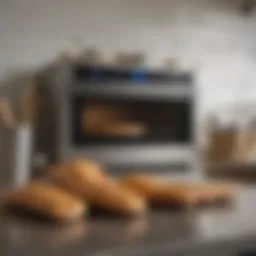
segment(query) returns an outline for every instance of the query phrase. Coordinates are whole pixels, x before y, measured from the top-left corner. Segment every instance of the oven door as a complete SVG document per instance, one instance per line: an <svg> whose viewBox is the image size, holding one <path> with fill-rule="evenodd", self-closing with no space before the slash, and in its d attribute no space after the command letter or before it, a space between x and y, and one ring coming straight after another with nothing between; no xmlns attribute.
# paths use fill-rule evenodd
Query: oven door
<svg viewBox="0 0 256 256"><path fill-rule="evenodd" d="M163 86L161 91L161 86L117 85L87 85L81 86L71 87L67 94L66 101L66 110L63 116L63 120L62 133L63 131L61 143L66 142L61 148L61 157L76 156L81 155L91 157L111 166L115 165L160 164L166 165L171 164L179 165L190 160L193 149L194 142L193 107L194 102L191 91L187 88L183 91L176 87Z"/></svg>
<svg viewBox="0 0 256 256"><path fill-rule="evenodd" d="M72 115L71 120L71 138L73 145L81 147L99 145L151 145L156 143L167 144L174 144L186 145L192 141L191 124L191 103L187 101L181 100L166 101L134 99L121 99L113 97L109 98L81 96L73 96L71 106Z"/></svg>

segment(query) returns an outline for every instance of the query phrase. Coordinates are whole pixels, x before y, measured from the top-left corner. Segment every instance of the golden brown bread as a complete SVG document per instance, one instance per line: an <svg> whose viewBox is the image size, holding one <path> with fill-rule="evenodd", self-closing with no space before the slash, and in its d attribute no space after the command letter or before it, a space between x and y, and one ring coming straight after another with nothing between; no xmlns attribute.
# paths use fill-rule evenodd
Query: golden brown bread
<svg viewBox="0 0 256 256"><path fill-rule="evenodd" d="M143 135L147 133L147 129L145 126L145 125L139 123L125 122L111 122L113 123L106 124L103 126L102 127L102 134L106 136L128 136L132 137L135 136L139 136Z"/></svg>
<svg viewBox="0 0 256 256"><path fill-rule="evenodd" d="M124 186L133 190L144 197L149 201L153 203L160 204L167 204L184 205L182 206L191 205L195 205L203 203L214 203L215 201L232 198L233 192L231 188L227 186L214 183L197 183L185 181L161 181L149 175L138 174L134 174L126 177L122 180L120 184Z"/></svg>
<svg viewBox="0 0 256 256"><path fill-rule="evenodd" d="M83 216L87 210L87 208L84 202L62 189L57 187L52 184L42 181L35 181L26 185L11 192L7 197L4 204L8 207L13 207L33 212L46 217L52 220L57 221L69 221L77 219Z"/></svg>
<svg viewBox="0 0 256 256"><path fill-rule="evenodd" d="M126 188L124 188L114 183L106 183L99 189L89 201L95 206L99 208L120 214L126 216L138 215L144 213L146 209L146 204L144 199L140 196L136 194L132 191Z"/></svg>
<svg viewBox="0 0 256 256"><path fill-rule="evenodd" d="M152 200L159 188L159 186L160 184L156 182L156 180L152 177L148 175L138 174L137 173L135 174L129 175L123 178L120 183L122 186L130 189L134 191L144 197L148 200Z"/></svg>
<svg viewBox="0 0 256 256"><path fill-rule="evenodd" d="M152 176L148 175L138 174L134 174L126 177L122 180L120 184L125 187L129 188L144 197L149 201L155 204L164 204L185 205L183 206L197 203L198 199L198 193L191 188L182 184L178 184L174 183L170 184L166 182L157 179Z"/></svg>
<svg viewBox="0 0 256 256"><path fill-rule="evenodd" d="M225 200L230 200L233 198L234 192L234 187L230 185L213 182L208 182L210 183L200 184L198 185L199 189L201 189L202 193L202 199L200 199L204 202L210 202L208 203Z"/></svg>
<svg viewBox="0 0 256 256"><path fill-rule="evenodd" d="M181 185L183 184L177 185L171 185L165 184L160 187L154 196L152 200L153 203L162 204L166 204L184 206L190 206L198 204L200 200L200 195L197 190L194 189L187 186Z"/></svg>
<svg viewBox="0 0 256 256"><path fill-rule="evenodd" d="M186 187L186 188L196 192L198 196L198 203L214 203L218 201L232 199L234 192L234 191L233 187L229 186L228 185L215 182L204 182L200 181L202 182L183 182L175 183L174 187L175 186L177 186ZM169 186L173 186L173 185L169 183Z"/></svg>
<svg viewBox="0 0 256 256"><path fill-rule="evenodd" d="M101 186L106 183L110 181L103 169L100 165L90 160L76 159L71 160L57 164L49 169L47 174L50 179L57 184L71 191L75 194L80 196L82 198L90 199Z"/></svg>
<svg viewBox="0 0 256 256"><path fill-rule="evenodd" d="M133 192L116 184L116 183L107 177L102 167L92 161L86 160L76 159L55 166L48 172L48 176L57 184L86 200L92 205L105 210L124 215L136 215L144 212L146 209L145 201L139 196Z"/></svg>

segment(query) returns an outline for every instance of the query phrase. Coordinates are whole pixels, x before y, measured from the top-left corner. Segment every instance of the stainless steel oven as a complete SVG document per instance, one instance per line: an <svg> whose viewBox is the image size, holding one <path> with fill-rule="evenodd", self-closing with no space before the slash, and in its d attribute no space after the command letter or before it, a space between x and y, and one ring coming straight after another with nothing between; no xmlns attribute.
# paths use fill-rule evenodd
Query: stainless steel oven
<svg viewBox="0 0 256 256"><path fill-rule="evenodd" d="M131 168L150 169L168 169L172 168L181 169L185 166L191 166L196 160L196 145L195 112L196 95L191 75L187 74L171 74L166 72L121 70L98 68L81 67L79 72L75 69L68 69L76 72L70 72L68 77L54 80L52 87L58 88L55 92L57 100L53 101L56 114L54 118L52 113L48 112L43 119L50 118L56 120L48 126L48 134L52 134L51 139L44 137L42 144L48 142L47 150L54 154L50 161L56 161L77 156L86 156L99 161L108 166L110 170L118 170ZM40 129L45 132L43 126L39 125Z"/></svg>
<svg viewBox="0 0 256 256"><path fill-rule="evenodd" d="M58 158L63 159L75 156L85 156L93 158L111 167L125 167L129 166L139 168L146 166L181 166L191 164L195 158L195 148L196 144L194 119L195 101L195 93L193 84L191 79L182 79L176 74L176 80L164 79L147 80L109 79L77 79L66 86L61 97L60 110Z"/></svg>

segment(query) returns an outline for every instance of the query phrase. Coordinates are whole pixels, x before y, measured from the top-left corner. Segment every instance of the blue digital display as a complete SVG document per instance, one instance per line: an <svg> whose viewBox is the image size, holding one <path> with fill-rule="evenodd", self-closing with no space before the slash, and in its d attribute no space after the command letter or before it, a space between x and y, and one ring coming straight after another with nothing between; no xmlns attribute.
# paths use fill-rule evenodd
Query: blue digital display
<svg viewBox="0 0 256 256"><path fill-rule="evenodd" d="M146 72L142 71L132 71L131 76L132 81L135 82L145 82L147 80L147 76Z"/></svg>

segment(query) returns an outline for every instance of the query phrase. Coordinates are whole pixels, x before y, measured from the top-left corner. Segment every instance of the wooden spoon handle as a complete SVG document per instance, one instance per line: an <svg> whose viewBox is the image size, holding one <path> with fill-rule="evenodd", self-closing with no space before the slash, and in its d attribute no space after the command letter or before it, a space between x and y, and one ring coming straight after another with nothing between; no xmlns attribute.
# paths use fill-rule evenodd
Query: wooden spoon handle
<svg viewBox="0 0 256 256"><path fill-rule="evenodd" d="M0 99L0 119L2 123L3 123L5 127L10 129L14 128L17 124L17 122L14 113L13 109L10 103L7 99Z"/></svg>

